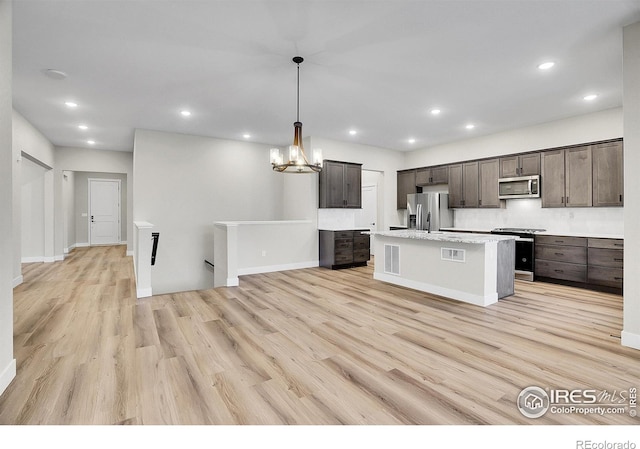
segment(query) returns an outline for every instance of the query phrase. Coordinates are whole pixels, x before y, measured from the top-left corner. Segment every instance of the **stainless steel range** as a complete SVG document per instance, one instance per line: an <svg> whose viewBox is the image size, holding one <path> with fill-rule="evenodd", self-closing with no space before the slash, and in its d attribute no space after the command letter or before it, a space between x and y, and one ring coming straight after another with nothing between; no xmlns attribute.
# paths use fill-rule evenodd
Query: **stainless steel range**
<svg viewBox="0 0 640 449"><path fill-rule="evenodd" d="M490 232L494 234L511 235L516 237L515 248L516 255L515 260L515 278L530 281L534 281L535 265L535 234L546 231L545 229L519 228L495 228Z"/></svg>

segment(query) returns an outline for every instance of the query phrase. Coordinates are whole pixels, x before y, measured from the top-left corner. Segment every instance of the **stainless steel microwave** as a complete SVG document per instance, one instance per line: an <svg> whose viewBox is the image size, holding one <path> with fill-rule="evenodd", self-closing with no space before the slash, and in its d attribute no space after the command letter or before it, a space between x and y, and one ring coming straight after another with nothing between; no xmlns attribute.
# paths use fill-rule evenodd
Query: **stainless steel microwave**
<svg viewBox="0 0 640 449"><path fill-rule="evenodd" d="M507 178L501 178L498 180L499 186L499 199L526 198L540 198L540 175L534 175L532 176L526 176Z"/></svg>

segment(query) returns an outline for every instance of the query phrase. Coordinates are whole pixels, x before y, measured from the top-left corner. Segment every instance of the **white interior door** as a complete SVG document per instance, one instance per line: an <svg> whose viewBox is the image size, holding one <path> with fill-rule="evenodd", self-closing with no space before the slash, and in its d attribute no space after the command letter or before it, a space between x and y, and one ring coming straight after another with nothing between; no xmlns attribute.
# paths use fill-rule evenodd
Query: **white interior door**
<svg viewBox="0 0 640 449"><path fill-rule="evenodd" d="M374 232L377 228L376 221L377 223L377 186L371 184L371 186L362 186L362 209L357 209L355 222L356 228L366 228ZM371 247L371 254L374 255L374 249L372 244Z"/></svg>
<svg viewBox="0 0 640 449"><path fill-rule="evenodd" d="M93 179L89 179L89 239L90 245L120 244L120 180Z"/></svg>

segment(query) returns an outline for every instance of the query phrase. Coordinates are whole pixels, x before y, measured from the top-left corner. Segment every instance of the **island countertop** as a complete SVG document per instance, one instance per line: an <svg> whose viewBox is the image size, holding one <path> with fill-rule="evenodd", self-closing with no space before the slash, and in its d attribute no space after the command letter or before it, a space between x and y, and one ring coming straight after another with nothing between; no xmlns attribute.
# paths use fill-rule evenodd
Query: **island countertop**
<svg viewBox="0 0 640 449"><path fill-rule="evenodd" d="M516 236L492 234L483 234L448 232L438 231L428 232L424 230L408 229L406 230L398 230L371 232L362 232L365 234L370 234L375 236L392 237L405 239L424 240L456 243L483 244L491 242L496 242L506 240L515 240Z"/></svg>

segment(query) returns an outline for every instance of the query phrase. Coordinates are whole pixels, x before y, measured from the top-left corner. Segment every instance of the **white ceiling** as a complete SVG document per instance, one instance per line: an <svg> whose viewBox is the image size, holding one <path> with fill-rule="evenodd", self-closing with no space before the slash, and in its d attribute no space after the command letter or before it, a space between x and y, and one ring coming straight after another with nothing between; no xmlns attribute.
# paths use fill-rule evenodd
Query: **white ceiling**
<svg viewBox="0 0 640 449"><path fill-rule="evenodd" d="M301 67L301 114L304 136L317 136L401 150L409 150L616 107L622 105L622 26L640 21L640 0L472 1L302 1L186 1L13 0L13 29L14 107L57 146L89 147L88 138L96 140L95 148L132 152L135 127L240 140L249 132L251 141L284 146L291 143L296 111L296 67L291 58L297 54L306 58ZM44 69L57 69L69 74L63 81L44 76ZM547 73L537 69L538 63L552 59L557 65ZM585 102L582 96L595 91L599 96L594 102ZM74 110L66 108L63 103L71 98L80 105ZM192 116L184 119L179 113L183 108L192 111ZM428 111L438 106L443 112L436 118ZM90 126L85 132L76 128L80 122ZM477 126L473 131L464 128L471 121ZM359 132L355 137L347 134L352 127Z"/></svg>

